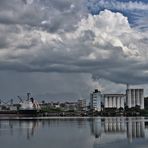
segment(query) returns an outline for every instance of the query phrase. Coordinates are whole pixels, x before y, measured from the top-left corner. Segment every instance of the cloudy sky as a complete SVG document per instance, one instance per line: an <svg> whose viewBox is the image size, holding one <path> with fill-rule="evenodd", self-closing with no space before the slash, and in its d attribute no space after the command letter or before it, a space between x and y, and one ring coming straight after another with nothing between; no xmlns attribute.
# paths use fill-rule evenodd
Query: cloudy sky
<svg viewBox="0 0 148 148"><path fill-rule="evenodd" d="M95 87L106 93L113 92L124 92L126 83L130 84L134 87L145 87L145 95L148 95L147 91L148 89L148 0L72 0L0 0L0 98L5 99L16 98L18 95L23 96L28 92L32 92L33 96L43 99L54 100L73 100L81 98L89 99L89 94Z"/></svg>

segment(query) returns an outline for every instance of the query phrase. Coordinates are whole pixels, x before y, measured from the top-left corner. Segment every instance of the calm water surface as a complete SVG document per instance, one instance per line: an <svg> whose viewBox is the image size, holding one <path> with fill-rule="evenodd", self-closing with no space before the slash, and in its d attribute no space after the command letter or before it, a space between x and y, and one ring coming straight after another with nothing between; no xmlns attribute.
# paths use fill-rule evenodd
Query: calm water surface
<svg viewBox="0 0 148 148"><path fill-rule="evenodd" d="M128 118L120 117L116 117L100 118L99 117L95 118L52 118L41 120L41 119L13 120L0 119L0 147L5 148L109 148L148 148L148 119L143 117Z"/></svg>

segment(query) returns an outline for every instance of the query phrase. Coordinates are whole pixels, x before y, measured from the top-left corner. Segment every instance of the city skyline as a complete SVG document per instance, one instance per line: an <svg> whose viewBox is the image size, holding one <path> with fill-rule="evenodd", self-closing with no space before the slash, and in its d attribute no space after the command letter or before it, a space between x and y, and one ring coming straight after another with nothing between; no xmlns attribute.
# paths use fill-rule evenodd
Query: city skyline
<svg viewBox="0 0 148 148"><path fill-rule="evenodd" d="M79 0L72 1L68 0L1 0L0 3L0 59L0 98L3 99L17 98L17 95L23 95L30 91L35 97L50 98L55 98L59 100L69 99L73 100L82 98L89 99L89 93L97 88L105 92L116 93L120 93L124 92L127 83L131 84L133 87L144 88L145 92L145 96L148 96L148 63L147 61L148 53L147 49L148 45L148 2L145 0Z"/></svg>

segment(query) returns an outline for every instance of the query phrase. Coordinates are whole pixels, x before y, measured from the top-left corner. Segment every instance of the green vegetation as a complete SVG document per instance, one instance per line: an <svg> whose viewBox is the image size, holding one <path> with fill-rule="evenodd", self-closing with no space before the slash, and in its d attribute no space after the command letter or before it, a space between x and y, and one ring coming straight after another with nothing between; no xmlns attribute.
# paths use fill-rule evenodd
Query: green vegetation
<svg viewBox="0 0 148 148"><path fill-rule="evenodd" d="M63 110L59 108L51 108L47 107L40 110L42 111L40 112L45 113L45 112L48 113L58 113L63 112Z"/></svg>
<svg viewBox="0 0 148 148"><path fill-rule="evenodd" d="M95 111L90 110L88 114L90 115L88 116L100 116L98 115L105 116L148 116L148 109L140 109L140 106L136 105L135 107L129 108L128 109L128 105L127 107L126 105L124 110L122 107L118 109L116 108L105 108L100 111L101 112Z"/></svg>

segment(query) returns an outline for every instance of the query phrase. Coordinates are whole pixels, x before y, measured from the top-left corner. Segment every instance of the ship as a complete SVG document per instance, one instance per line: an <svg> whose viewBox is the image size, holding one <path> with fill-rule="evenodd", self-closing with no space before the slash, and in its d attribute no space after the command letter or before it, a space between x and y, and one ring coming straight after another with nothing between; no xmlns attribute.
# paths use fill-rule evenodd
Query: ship
<svg viewBox="0 0 148 148"><path fill-rule="evenodd" d="M38 102L33 98L31 98L29 97L29 93L26 95L28 96L26 100L21 100L21 102L19 104L18 115L21 116L37 116L38 115L40 111L40 107Z"/></svg>

